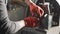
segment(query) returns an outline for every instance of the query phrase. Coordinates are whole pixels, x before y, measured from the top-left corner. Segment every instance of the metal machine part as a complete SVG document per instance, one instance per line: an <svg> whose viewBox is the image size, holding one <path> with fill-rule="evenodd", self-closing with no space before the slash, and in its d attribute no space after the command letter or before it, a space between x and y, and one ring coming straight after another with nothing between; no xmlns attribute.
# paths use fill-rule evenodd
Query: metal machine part
<svg viewBox="0 0 60 34"><path fill-rule="evenodd" d="M45 10L45 13L42 19L39 21L38 26L34 28L29 28L29 27L26 27L24 28L15 34L47 34L47 31L45 29L51 28L52 25L52 22L51 22L52 21L52 18L53 16L51 15L53 13L49 14L50 12L49 12L49 8L47 7L47 9L46 10L44 9ZM17 21L18 20L24 19L28 15L29 12L28 12L29 11L28 8L26 8L26 6L23 5L19 5L19 7L18 7L14 5L12 6L13 8L11 8L8 10L8 12L11 21L12 20L12 21ZM43 6L42 6L43 4L39 3L40 6L41 7L43 8ZM45 9L47 5L45 5L45 2L44 5L45 5ZM28 11L25 11L25 10L28 10ZM49 21L48 19L50 19ZM20 9L20 8L22 8ZM21 10L21 9L23 9ZM23 15L23 14L25 14ZM20 18L20 17L22 17ZM49 5L48 5L49 6ZM13 7L14 6L14 7ZM25 12L26 12L26 13ZM13 18L13 19L12 19ZM52 30L52 29L51 30ZM49 32L49 31L48 32Z"/></svg>
<svg viewBox="0 0 60 34"><path fill-rule="evenodd" d="M38 25L40 29L48 29L50 25L47 24L51 24L48 22L50 21L49 17L50 13L49 4L48 2L45 2L45 0L43 0L41 4L40 2L39 5L44 11L44 16L40 18L39 25ZM42 26L42 27L41 28L41 26Z"/></svg>
<svg viewBox="0 0 60 34"><path fill-rule="evenodd" d="M51 0L51 1L50 0L43 0L42 1L40 0L37 3L38 6L40 6L41 8L43 8L44 12L46 13L44 14L44 18L42 19L42 21L40 19L41 23L44 23L45 24L44 27L46 29L46 26L47 26L47 29L51 28L51 27L59 26L59 8L58 7L59 7L58 3L55 0ZM46 2L49 2L49 4L45 5ZM47 5L48 5L48 8L47 8ZM47 15L46 18L45 15ZM40 1L40 3L38 3ZM45 22L43 22L44 20ZM55 5L55 4L57 4ZM46 24L46 23L48 23ZM52 1L53 1L53 2ZM55 2L54 2L55 1ZM49 4L50 4L50 5ZM52 4L52 5L51 5ZM56 5L57 5L57 6ZM48 11L48 12L47 12ZM47 20L46 20L47 19ZM41 24L40 24L41 25ZM42 25L43 26L43 25ZM41 28L41 27L40 28Z"/></svg>
<svg viewBox="0 0 60 34"><path fill-rule="evenodd" d="M28 6L24 3L19 3L21 4L17 3L12 3L8 2L7 5L8 15L11 21L18 21L23 19L27 16L27 12Z"/></svg>
<svg viewBox="0 0 60 34"><path fill-rule="evenodd" d="M52 26L50 27L54 27L59 26L59 11L60 11L59 7L60 7L57 1L55 0L51 0L50 3L50 7L51 11L50 9L51 13L50 11L51 15L53 12L52 24L51 22Z"/></svg>

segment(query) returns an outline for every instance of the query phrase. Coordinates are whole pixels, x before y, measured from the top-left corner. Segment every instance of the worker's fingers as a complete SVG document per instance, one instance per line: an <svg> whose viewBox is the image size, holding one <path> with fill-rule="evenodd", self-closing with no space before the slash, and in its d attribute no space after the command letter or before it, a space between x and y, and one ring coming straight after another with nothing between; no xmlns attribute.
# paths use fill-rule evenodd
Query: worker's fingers
<svg viewBox="0 0 60 34"><path fill-rule="evenodd" d="M37 12L40 17L42 17L44 14L44 10L38 6Z"/></svg>

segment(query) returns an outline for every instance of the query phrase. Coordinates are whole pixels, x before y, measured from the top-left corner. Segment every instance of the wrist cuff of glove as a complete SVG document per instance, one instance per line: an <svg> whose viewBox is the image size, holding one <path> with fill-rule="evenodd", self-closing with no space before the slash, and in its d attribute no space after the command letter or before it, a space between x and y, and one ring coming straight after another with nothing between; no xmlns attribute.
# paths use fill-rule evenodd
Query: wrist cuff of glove
<svg viewBox="0 0 60 34"><path fill-rule="evenodd" d="M25 26L28 26L27 22L24 18L25 24Z"/></svg>

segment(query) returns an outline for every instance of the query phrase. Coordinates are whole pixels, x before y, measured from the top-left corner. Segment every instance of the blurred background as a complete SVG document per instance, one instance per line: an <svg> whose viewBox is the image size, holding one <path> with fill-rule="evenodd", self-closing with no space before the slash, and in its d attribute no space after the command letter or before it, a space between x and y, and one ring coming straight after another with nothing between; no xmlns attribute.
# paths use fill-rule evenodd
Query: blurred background
<svg viewBox="0 0 60 34"><path fill-rule="evenodd" d="M51 31L52 33L52 31L56 32L54 31L56 28L57 33L60 32L58 30L60 29L58 29L60 22L59 21L59 17L60 13L59 15L60 11L60 0L32 0L35 4L41 7L44 11L45 12L43 18L42 16L42 20L41 18L40 20L37 27L33 28L25 27L21 30L16 33L17 34L47 34L47 31L44 31L49 29L48 33L49 32ZM22 20L26 17L32 14L30 14L29 6L24 2L17 3L11 2L13 0L7 0L5 1L7 8L9 17L11 21L18 21ZM37 17L39 17L38 15ZM7 1L8 1L8 2L7 3ZM56 34L56 33L55 33L55 34Z"/></svg>

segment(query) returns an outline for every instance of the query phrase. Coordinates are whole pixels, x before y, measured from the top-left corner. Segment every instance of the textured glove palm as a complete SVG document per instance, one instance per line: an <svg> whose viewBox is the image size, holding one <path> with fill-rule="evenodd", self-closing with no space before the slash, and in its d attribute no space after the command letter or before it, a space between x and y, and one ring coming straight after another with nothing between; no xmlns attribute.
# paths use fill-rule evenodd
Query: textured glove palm
<svg viewBox="0 0 60 34"><path fill-rule="evenodd" d="M37 18L30 16L24 19L24 20L27 27L33 27L37 26L38 20Z"/></svg>

